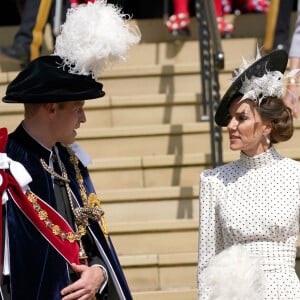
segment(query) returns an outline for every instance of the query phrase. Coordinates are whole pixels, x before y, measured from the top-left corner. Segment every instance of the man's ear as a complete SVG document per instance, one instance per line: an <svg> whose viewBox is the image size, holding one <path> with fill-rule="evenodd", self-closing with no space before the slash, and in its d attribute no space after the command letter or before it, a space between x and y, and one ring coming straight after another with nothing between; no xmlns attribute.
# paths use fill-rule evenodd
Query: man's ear
<svg viewBox="0 0 300 300"><path fill-rule="evenodd" d="M45 102L44 107L48 113L54 113L56 109L56 104L54 103L46 103Z"/></svg>

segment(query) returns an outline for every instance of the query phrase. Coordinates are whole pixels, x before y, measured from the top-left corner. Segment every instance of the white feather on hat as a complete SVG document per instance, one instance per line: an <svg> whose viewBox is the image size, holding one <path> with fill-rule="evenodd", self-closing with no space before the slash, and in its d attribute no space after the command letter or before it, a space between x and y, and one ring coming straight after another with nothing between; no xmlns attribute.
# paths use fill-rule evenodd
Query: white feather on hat
<svg viewBox="0 0 300 300"><path fill-rule="evenodd" d="M93 3L89 2L86 4L82 4L77 7L69 9L67 15L65 23L62 25L60 33L56 39L54 53L62 58L65 65L69 67L71 73L83 75L91 75L95 78L99 77L105 69L115 63L126 59L126 55L129 48L140 41L140 32L137 26L130 25L128 21L128 16L121 13L121 10L116 6L111 4L107 4L106 0L97 0Z"/></svg>

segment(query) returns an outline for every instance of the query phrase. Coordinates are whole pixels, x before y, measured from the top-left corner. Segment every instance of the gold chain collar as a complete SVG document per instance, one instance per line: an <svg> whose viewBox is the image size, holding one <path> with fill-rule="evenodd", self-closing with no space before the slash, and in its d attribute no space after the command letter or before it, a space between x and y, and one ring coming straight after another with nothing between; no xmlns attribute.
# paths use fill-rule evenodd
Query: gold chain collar
<svg viewBox="0 0 300 300"><path fill-rule="evenodd" d="M108 232L105 219L103 210L102 209L100 200L95 193L90 193L88 197L87 198L87 193L85 188L83 179L78 164L79 166L79 161L73 150L69 147L67 147L67 149L70 155L70 160L74 167L76 174L77 181L79 185L80 189L80 193L83 200L84 208L76 208L82 211L83 216L85 214L87 210L92 210L93 212L92 214L100 210L101 214L97 213L97 218L93 220L95 220L99 221L100 226L103 233L106 239L108 239Z"/></svg>
<svg viewBox="0 0 300 300"><path fill-rule="evenodd" d="M106 239L108 238L108 233L104 216L104 213L102 209L100 200L95 193L91 193L88 197L84 186L84 182L78 166L79 161L72 149L68 147L67 148L70 155L70 160L76 172L76 178L79 185L80 192L83 202L83 207L78 207L74 208L72 192L69 184L70 182L64 165L61 161L62 176L60 175L47 165L45 161L41 158L40 160L41 164L46 171L53 176L64 181L70 206L75 218L75 222L76 232L64 232L59 226L55 224L49 219L46 211L42 209L37 202L36 197L32 192L28 191L27 194L28 198L39 217L48 227L52 229L53 234L57 235L63 240L67 239L70 242L78 241L80 245L80 252L79 259L86 259L87 257L82 244L81 237L86 234L86 227L89 225L88 218L98 221Z"/></svg>

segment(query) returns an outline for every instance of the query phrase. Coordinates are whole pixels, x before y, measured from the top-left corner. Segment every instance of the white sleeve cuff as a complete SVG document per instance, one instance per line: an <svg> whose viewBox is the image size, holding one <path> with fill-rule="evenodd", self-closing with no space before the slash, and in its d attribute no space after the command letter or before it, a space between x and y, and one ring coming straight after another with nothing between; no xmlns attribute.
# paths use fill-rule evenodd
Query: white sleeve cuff
<svg viewBox="0 0 300 300"><path fill-rule="evenodd" d="M97 267L101 268L104 273L104 277L105 279L101 286L100 287L98 292L100 295L106 286L108 281L108 275L107 271L102 265L98 264L95 264L90 267Z"/></svg>

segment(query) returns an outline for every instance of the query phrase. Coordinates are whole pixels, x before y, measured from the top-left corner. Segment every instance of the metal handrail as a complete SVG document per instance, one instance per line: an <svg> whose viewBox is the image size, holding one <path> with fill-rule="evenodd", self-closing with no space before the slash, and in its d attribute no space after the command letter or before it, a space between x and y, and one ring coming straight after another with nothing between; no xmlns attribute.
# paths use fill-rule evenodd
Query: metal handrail
<svg viewBox="0 0 300 300"><path fill-rule="evenodd" d="M218 80L219 70L224 68L224 54L222 50L220 35L218 31L214 6L214 2L210 0L196 0L195 4L196 6L196 17L198 22L200 51L201 74L202 96L202 104L203 108L202 121L209 120L210 126L211 150L211 165L214 167L223 164L222 149L222 129L214 123L214 115L217 107L220 101L219 86L219 78Z"/></svg>
<svg viewBox="0 0 300 300"><path fill-rule="evenodd" d="M222 149L222 129L214 123L214 115L217 107L220 101L219 86L219 70L224 69L224 53L222 49L221 40L217 24L214 5L214 1L210 0L195 0L196 16L198 23L198 27L200 50L201 75L202 97L202 110L201 121L209 121L210 125L211 153L211 165L214 167L223 164ZM164 0L164 21L167 17L169 8L169 0Z"/></svg>
<svg viewBox="0 0 300 300"><path fill-rule="evenodd" d="M218 30L217 20L216 17L214 5L213 1L204 1L204 8L207 14L208 25L211 36L211 38L212 44L211 42L212 50L214 55L214 59L215 67L219 70L224 69L224 53L222 49L220 34Z"/></svg>
<svg viewBox="0 0 300 300"><path fill-rule="evenodd" d="M62 20L63 6L63 0L55 0L55 11L53 19L53 28L52 30L53 34L55 37L58 36L59 32L60 32L60 28Z"/></svg>

